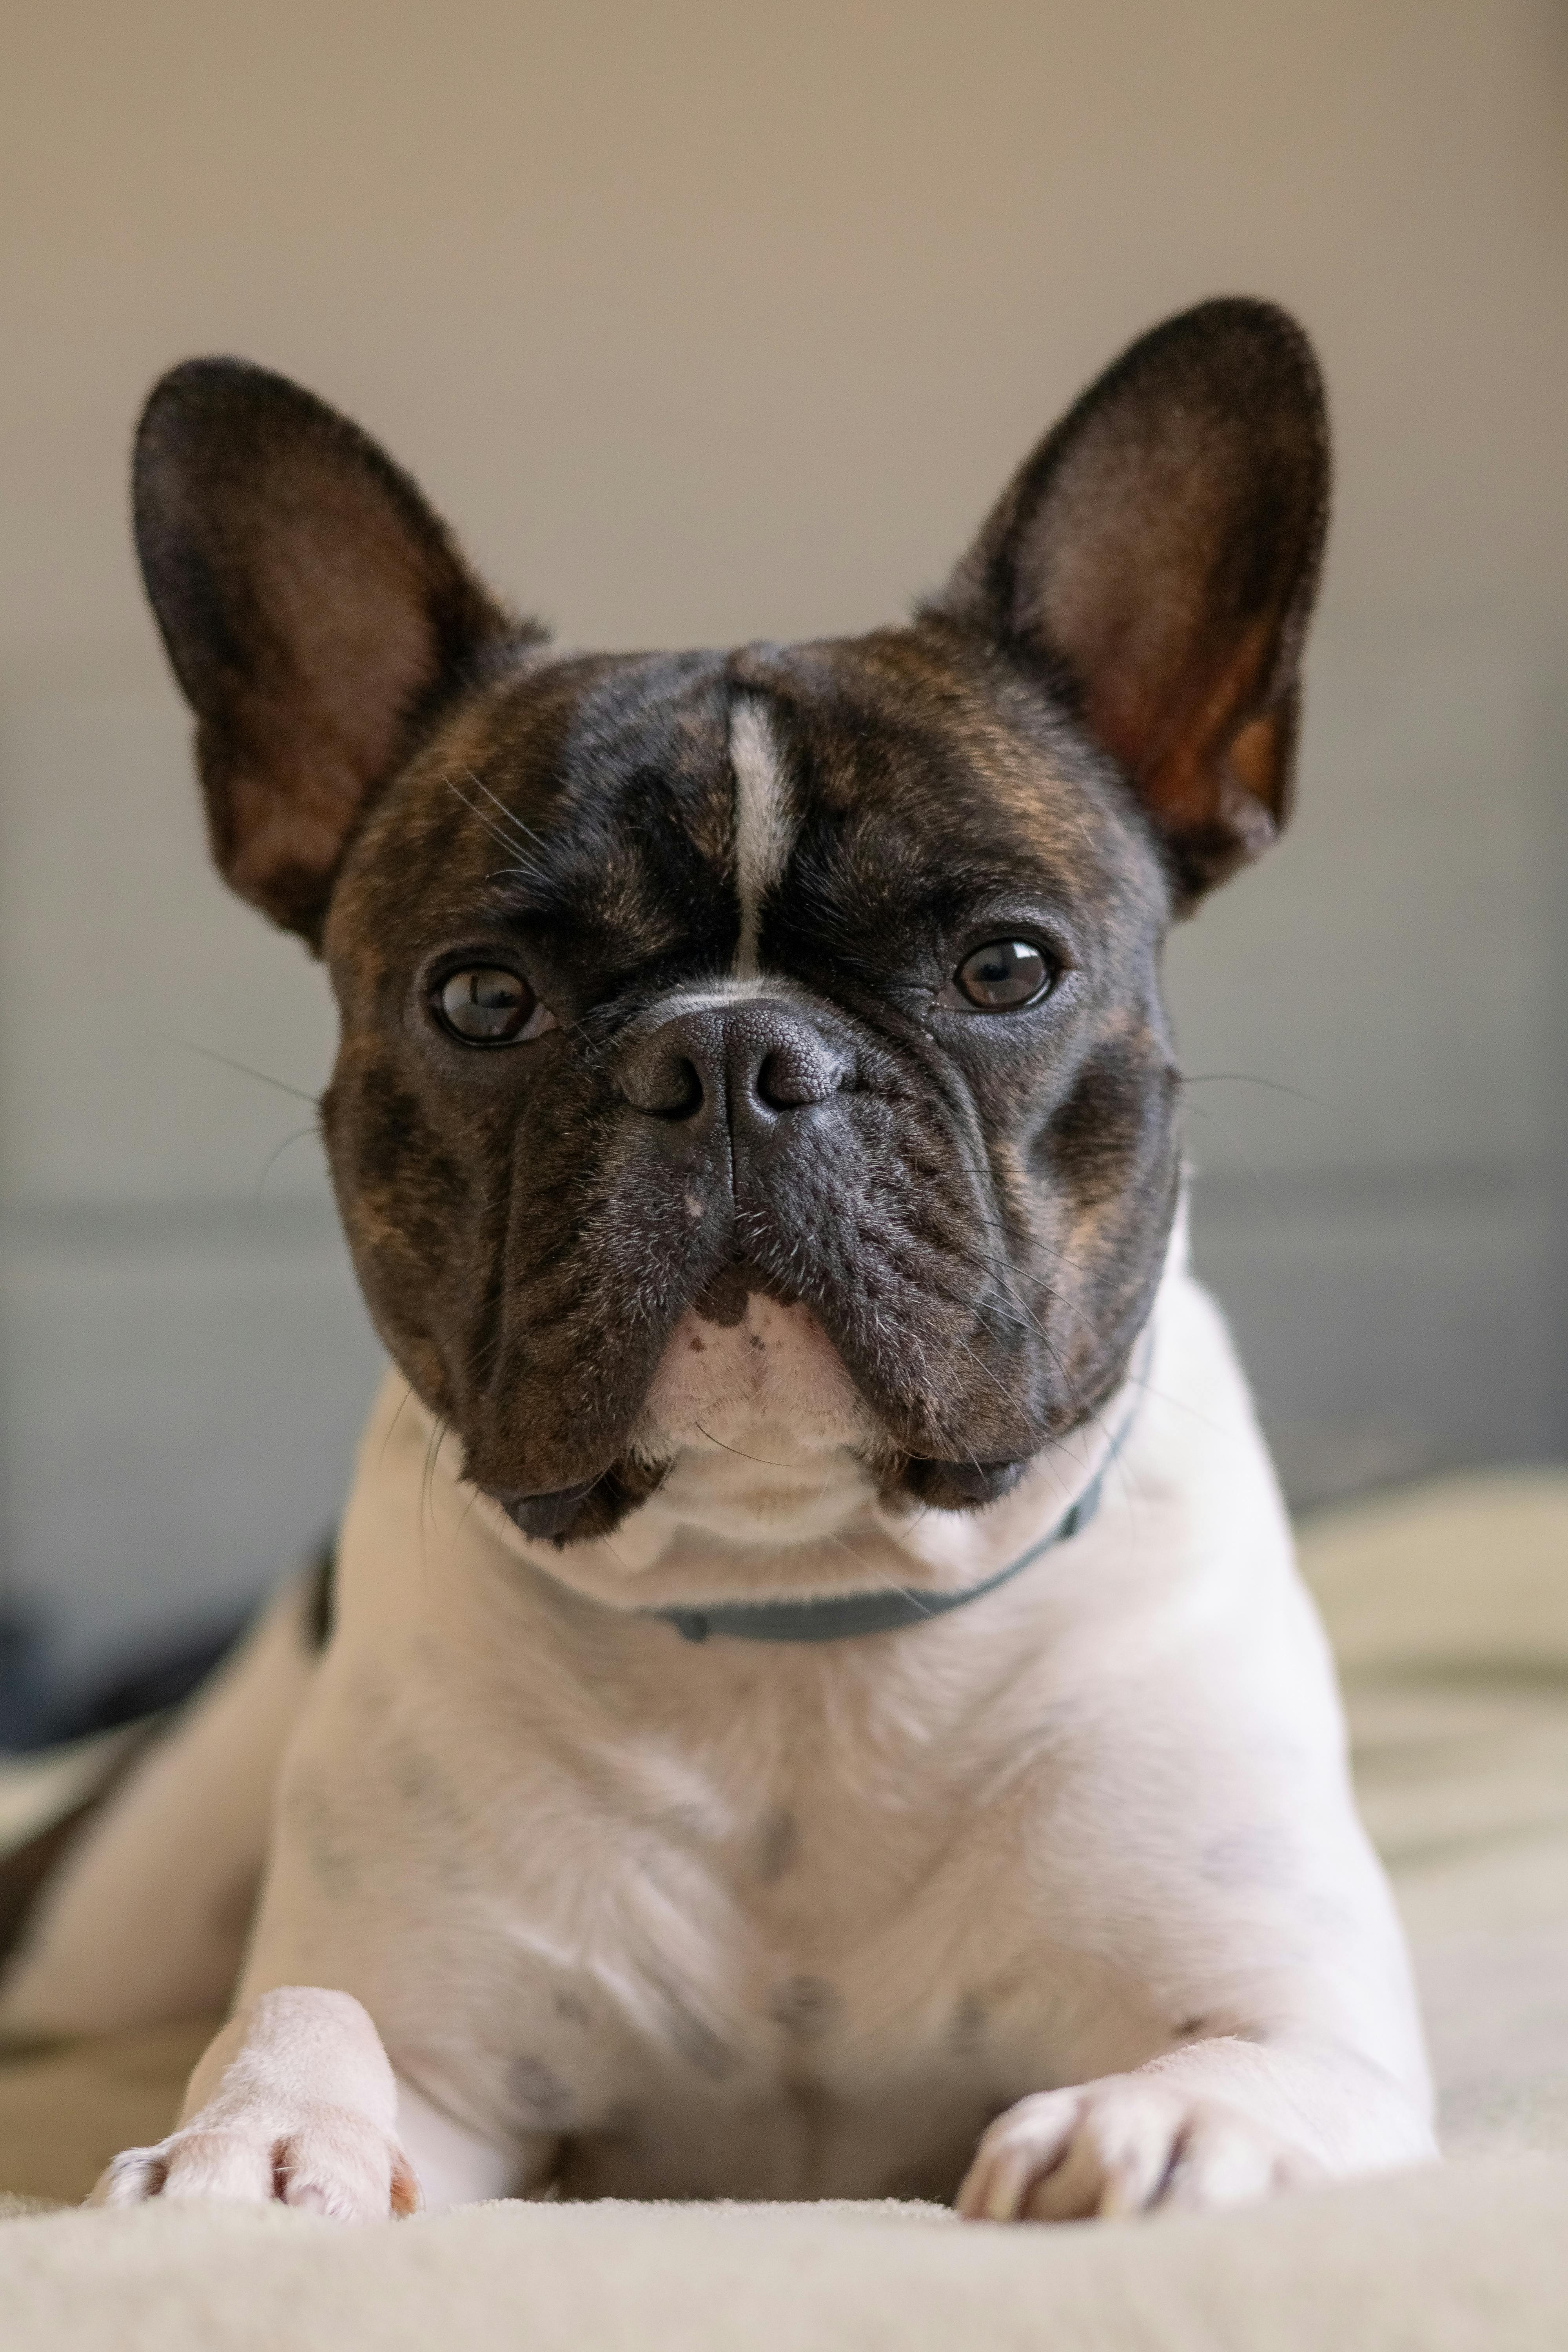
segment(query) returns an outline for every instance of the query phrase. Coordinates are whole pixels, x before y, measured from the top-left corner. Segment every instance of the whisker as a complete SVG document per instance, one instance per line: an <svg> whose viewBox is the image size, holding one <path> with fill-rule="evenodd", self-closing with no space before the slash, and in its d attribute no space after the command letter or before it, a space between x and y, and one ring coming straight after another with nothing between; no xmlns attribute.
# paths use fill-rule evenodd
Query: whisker
<svg viewBox="0 0 1568 2352"><path fill-rule="evenodd" d="M785 1470L799 1468L799 1465L786 1465L748 1454L719 1439L700 1423L694 1423L693 1426L711 1444L734 1455L762 1466L772 1466Z"/></svg>
<svg viewBox="0 0 1568 2352"><path fill-rule="evenodd" d="M299 1141L307 1138L320 1135L319 1125L314 1124L296 1130L283 1139L268 1157L258 1179L257 1194L258 1202L263 1193L267 1179L279 1160L287 1150Z"/></svg>
<svg viewBox="0 0 1568 2352"><path fill-rule="evenodd" d="M1257 1074L1223 1072L1202 1074L1178 1073L1182 1087L1214 1083L1246 1083L1286 1095L1317 1108L1331 1108L1327 1099L1310 1092Z"/></svg>
<svg viewBox="0 0 1568 2352"><path fill-rule="evenodd" d="M465 766L463 772L479 791L482 793L500 813L503 821L513 828L515 832L542 849L548 849L549 844L531 828L491 791L470 767Z"/></svg>
<svg viewBox="0 0 1568 2352"><path fill-rule="evenodd" d="M450 1415L441 1413L434 1416L430 1439L426 1448L421 1488L421 1507L420 1517L422 1549L426 1517L435 1526L434 1485L436 1469L441 1446L451 1425Z"/></svg>
<svg viewBox="0 0 1568 2352"><path fill-rule="evenodd" d="M519 844L498 825L473 802L460 789L451 776L443 772L442 780L452 793L485 829L515 857L519 853ZM521 872L528 870L521 866L503 870Z"/></svg>
<svg viewBox="0 0 1568 2352"><path fill-rule="evenodd" d="M173 1033L158 1031L156 1034L167 1042L240 1073L316 1108L319 1100L314 1094L289 1084L237 1058Z"/></svg>

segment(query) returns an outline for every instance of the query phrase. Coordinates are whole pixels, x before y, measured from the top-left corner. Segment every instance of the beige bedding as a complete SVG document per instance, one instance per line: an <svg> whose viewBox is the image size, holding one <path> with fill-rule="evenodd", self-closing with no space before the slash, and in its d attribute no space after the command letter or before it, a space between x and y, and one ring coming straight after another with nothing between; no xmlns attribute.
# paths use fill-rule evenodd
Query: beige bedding
<svg viewBox="0 0 1568 2352"><path fill-rule="evenodd" d="M1199 2346L1275 2352L1568 2350L1568 1475L1538 1473L1447 1482L1318 1522L1302 1544L1344 1667L1363 1803L1412 1927L1443 2094L1447 2167L1298 2197L1266 2210L1216 2218L1004 2231L963 2226L926 2207L666 2208L497 2205L353 2232L283 2211L33 2213L0 2226L0 2346L4 2351L220 2347L521 2347L523 2352L633 2352L1017 2347L1179 2352ZM202 2027L39 2055L0 2070L0 2189L74 2200L113 2148L164 2129ZM0 1835L32 1802L17 1774L0 1781Z"/></svg>

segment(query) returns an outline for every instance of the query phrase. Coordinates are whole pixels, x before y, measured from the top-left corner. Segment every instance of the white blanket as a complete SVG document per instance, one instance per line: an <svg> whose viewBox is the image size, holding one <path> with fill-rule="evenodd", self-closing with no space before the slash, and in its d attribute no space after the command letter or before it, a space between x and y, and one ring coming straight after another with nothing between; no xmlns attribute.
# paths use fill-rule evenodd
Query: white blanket
<svg viewBox="0 0 1568 2352"><path fill-rule="evenodd" d="M5 2352L191 2352L365 2351L460 2344L466 2352L797 2352L1039 2347L1039 2352L1562 2352L1568 2344L1568 1475L1541 1473L1452 1481L1336 1514L1305 1531L1302 1550L1344 1667L1363 1801L1415 1940L1453 2160L1445 2168L1319 2191L1233 2216L1008 2230L965 2225L926 2207L683 2208L500 2204L353 2232L286 2211L145 2209L121 2213L33 2212L0 2227L0 2344ZM162 2133L203 2025L31 2058L0 2071L0 2187L75 2199L115 2147Z"/></svg>

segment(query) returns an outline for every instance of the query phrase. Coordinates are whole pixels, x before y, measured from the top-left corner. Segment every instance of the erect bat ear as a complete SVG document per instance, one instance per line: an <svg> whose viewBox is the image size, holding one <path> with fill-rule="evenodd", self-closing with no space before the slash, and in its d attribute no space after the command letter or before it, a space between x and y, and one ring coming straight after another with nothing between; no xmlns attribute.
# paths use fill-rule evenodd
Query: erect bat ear
<svg viewBox="0 0 1568 2352"><path fill-rule="evenodd" d="M477 582L415 484L351 423L286 379L237 361L208 358L176 367L153 388L137 434L133 481L135 535L145 583L177 677L197 717L197 755L215 857L233 887L316 945L337 869L357 821L439 707L480 670L491 651L542 634L511 622Z"/></svg>
<svg viewBox="0 0 1568 2352"><path fill-rule="evenodd" d="M1305 335L1283 311L1257 300L1217 299L1174 318L1141 339L1087 391L1016 475L934 611L984 632L1042 676L1130 778L1164 843L1180 901L1187 905L1274 839L1290 807L1301 647L1318 579L1329 501L1328 428L1321 378Z"/></svg>

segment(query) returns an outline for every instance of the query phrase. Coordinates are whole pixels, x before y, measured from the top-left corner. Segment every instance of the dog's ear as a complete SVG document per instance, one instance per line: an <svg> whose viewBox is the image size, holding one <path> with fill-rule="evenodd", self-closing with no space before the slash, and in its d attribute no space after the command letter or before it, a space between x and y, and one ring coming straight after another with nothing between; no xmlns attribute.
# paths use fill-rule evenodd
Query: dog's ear
<svg viewBox="0 0 1568 2352"><path fill-rule="evenodd" d="M1316 586L1328 509L1328 429L1321 379L1305 335L1280 310L1257 301L1221 299L1174 318L1140 340L1087 392L1016 476L935 611L984 632L1046 677L1092 738L1117 759L1148 809L1166 847L1180 902L1187 905L1274 839L1290 807L1300 652Z"/></svg>
<svg viewBox="0 0 1568 2352"><path fill-rule="evenodd" d="M141 422L134 457L134 522L142 574L178 679L197 717L197 753L215 857L233 887L316 945L336 871L356 823L439 706L478 671L491 648L540 634L511 622L479 584L415 484L351 423L285 379L239 362L214 358L174 369L153 391Z"/></svg>

